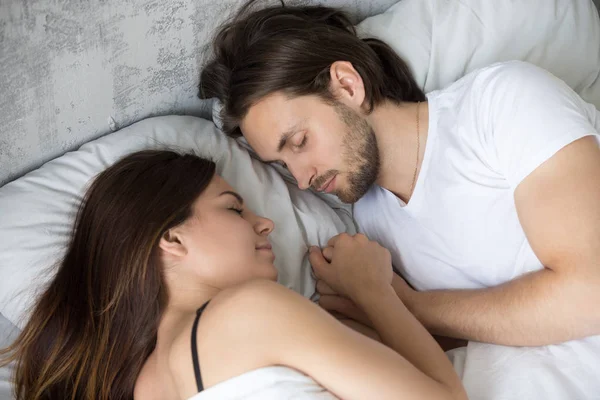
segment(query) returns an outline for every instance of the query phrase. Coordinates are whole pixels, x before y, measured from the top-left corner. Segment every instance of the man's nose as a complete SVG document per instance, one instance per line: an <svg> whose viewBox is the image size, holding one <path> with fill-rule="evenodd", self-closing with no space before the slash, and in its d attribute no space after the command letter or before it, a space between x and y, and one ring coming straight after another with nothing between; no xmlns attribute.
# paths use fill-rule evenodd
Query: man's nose
<svg viewBox="0 0 600 400"><path fill-rule="evenodd" d="M298 186L301 190L306 190L311 186L314 174L312 174L309 168L304 168L302 169L288 164L288 168L296 180L297 180Z"/></svg>

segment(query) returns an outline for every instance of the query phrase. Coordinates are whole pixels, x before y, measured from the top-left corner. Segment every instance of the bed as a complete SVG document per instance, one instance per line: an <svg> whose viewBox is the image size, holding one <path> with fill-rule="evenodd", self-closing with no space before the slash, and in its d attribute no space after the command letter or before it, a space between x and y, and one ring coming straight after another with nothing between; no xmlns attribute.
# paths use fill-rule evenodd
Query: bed
<svg viewBox="0 0 600 400"><path fill-rule="evenodd" d="M332 234L356 231L350 208L330 196L298 191L292 178L279 168L259 163L243 141L225 138L212 118L218 103L196 99L199 67L208 53L208 42L214 29L241 1L220 2L179 0L118 2L111 0L96 3L9 0L0 4L0 84L3 94L0 105L0 347L9 343L27 318L27 307L51 274L52 261L61 256L76 205L91 177L123 155L139 149L168 147L195 152L215 158L220 172L247 198L251 208L273 219L280 228L273 237L281 283L309 297L315 290L305 252L309 245L325 243ZM589 102L600 108L600 18L591 0L538 0L526 2L485 2L474 0L385 0L357 1L329 0L318 3L344 7L352 14L361 35L382 38L406 59L425 92L441 88L473 70L495 62L519 59L537 64L564 80ZM587 342L537 349L519 349L475 343L449 354L472 399L600 399L600 342L594 338ZM305 399L331 398L309 379L281 368L270 368L206 392L205 399L252 398L284 398L300 392ZM11 399L8 367L0 369L0 399Z"/></svg>

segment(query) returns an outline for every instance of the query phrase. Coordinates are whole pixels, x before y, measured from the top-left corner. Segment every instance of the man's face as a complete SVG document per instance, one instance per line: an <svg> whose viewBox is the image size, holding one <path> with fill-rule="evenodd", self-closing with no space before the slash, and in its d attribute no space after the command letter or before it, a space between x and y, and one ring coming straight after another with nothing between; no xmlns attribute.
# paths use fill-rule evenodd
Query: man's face
<svg viewBox="0 0 600 400"><path fill-rule="evenodd" d="M249 144L264 161L279 161L287 166L298 182L298 186L302 189L313 188L317 190L336 194L344 203L354 203L363 196L378 177L380 164L376 138L372 128L363 117L341 102L336 102L332 105L325 102L318 96L303 96L291 98L280 93L275 93L263 99L251 107L239 126Z"/></svg>

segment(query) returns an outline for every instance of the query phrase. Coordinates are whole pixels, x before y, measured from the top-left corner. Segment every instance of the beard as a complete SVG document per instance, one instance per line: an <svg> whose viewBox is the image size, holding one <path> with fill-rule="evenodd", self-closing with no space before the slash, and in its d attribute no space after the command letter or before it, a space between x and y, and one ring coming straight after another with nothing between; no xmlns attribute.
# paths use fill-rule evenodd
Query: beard
<svg viewBox="0 0 600 400"><path fill-rule="evenodd" d="M355 203L363 196L377 180L380 168L380 160L376 137L373 129L366 120L341 102L335 102L334 107L336 112L346 127L346 131L342 145L342 158L347 168L347 177L348 183L347 187L337 189L334 194L344 203ZM335 175L339 174L340 170L330 170L316 179L312 186L318 188Z"/></svg>

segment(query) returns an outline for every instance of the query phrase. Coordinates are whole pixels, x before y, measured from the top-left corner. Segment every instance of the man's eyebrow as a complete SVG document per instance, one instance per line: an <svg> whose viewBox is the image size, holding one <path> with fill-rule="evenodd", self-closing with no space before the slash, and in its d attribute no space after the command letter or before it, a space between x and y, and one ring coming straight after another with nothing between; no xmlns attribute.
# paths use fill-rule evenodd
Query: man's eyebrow
<svg viewBox="0 0 600 400"><path fill-rule="evenodd" d="M303 124L304 124L305 120L301 120L286 131L282 133L279 142L277 149L278 154L282 151L286 144L287 140L301 129Z"/></svg>
<svg viewBox="0 0 600 400"><path fill-rule="evenodd" d="M231 191L224 191L218 196L229 195L230 195L236 198L242 205L244 204L244 200L243 199L238 193Z"/></svg>

